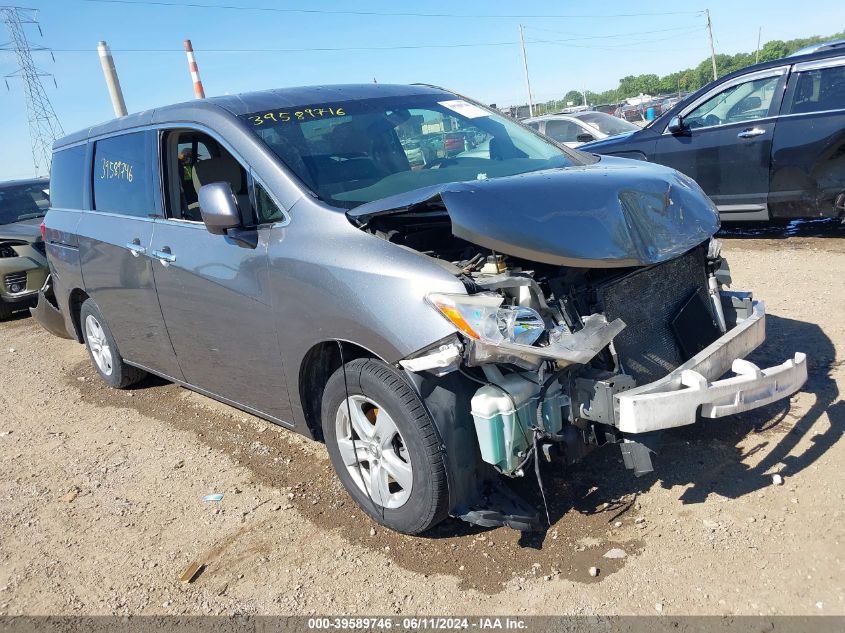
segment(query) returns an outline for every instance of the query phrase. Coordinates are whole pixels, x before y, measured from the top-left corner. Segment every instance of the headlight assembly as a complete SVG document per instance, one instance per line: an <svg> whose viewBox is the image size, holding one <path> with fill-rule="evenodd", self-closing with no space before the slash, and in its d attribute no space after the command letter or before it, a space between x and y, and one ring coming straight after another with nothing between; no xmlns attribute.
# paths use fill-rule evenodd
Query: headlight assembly
<svg viewBox="0 0 845 633"><path fill-rule="evenodd" d="M513 343L523 345L532 345L545 330L545 324L541 316L531 308L519 306L502 306L503 297L493 294L460 295L442 294L431 294L427 298L432 305L461 332L472 339L494 344L505 343Z"/></svg>

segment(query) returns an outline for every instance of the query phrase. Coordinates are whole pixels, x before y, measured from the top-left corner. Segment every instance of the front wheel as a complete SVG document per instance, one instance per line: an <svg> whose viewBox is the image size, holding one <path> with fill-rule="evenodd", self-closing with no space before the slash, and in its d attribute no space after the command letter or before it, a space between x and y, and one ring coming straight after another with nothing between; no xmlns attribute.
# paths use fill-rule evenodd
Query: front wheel
<svg viewBox="0 0 845 633"><path fill-rule="evenodd" d="M81 308L80 317L84 340L95 368L102 379L111 386L117 388L126 388L138 382L146 376L146 372L125 363L119 351L112 335L96 303L90 298L83 303Z"/></svg>
<svg viewBox="0 0 845 633"><path fill-rule="evenodd" d="M408 534L417 534L427 530L446 518L448 509L448 491L442 442L433 421L416 393L397 370L383 362L371 359L356 359L346 364L344 382L344 367L338 369L328 380L322 402L322 425L328 453L339 478L354 501L376 521L394 530Z"/></svg>

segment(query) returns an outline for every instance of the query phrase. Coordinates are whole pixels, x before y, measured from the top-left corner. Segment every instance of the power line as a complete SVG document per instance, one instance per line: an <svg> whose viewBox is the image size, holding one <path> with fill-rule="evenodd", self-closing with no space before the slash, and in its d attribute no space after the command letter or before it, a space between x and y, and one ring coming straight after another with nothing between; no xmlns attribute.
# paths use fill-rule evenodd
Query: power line
<svg viewBox="0 0 845 633"><path fill-rule="evenodd" d="M581 35L533 26L525 26L526 29L546 32L561 35L572 36L567 41L573 41L593 39L606 39L628 37L670 32L698 30L703 29L704 25L687 25L689 26L675 27L664 29L600 35Z"/></svg>
<svg viewBox="0 0 845 633"><path fill-rule="evenodd" d="M636 49L640 51L647 51L638 47L641 45L646 45L678 39L700 31L700 27L696 27L685 32L662 38L639 39L635 41L631 41L614 44L597 44L579 43L572 40L532 40L531 43L536 44L548 44L574 48L582 48L603 50Z"/></svg>
<svg viewBox="0 0 845 633"><path fill-rule="evenodd" d="M377 51L468 48L483 47L517 46L522 43L518 40L510 41L461 43L392 45L376 46L328 47L268 48L196 48L204 53L277 53L322 52ZM526 44L568 45L573 47L590 48L605 48L610 49L624 47L636 47L636 43L607 44L598 46L577 43L585 39L598 38L605 36L589 36L558 40L550 39L525 39ZM123 48L121 49L111 49L115 52L132 53L163 53L184 52L178 48ZM684 32L665 38L650 38L640 42L649 44L685 36L690 32L698 31L701 27L684 27ZM90 52L89 48L60 48L51 50L57 52ZM632 33L626 35L646 35L650 32Z"/></svg>
<svg viewBox="0 0 845 633"><path fill-rule="evenodd" d="M304 52L330 52L363 51L414 50L419 49L442 48L490 47L501 46L513 46L518 45L518 41L509 41L505 42L477 43L432 44L418 45L374 46L340 47L320 47L284 48L196 48L204 53L281 53ZM161 48L157 49L141 48L127 48L125 49L111 49L116 52L168 53L175 52L185 52L181 48ZM69 48L67 49L52 49L56 52L91 52L90 48Z"/></svg>
<svg viewBox="0 0 845 633"><path fill-rule="evenodd" d="M563 18L568 19L591 18L640 17L672 15L689 15L702 13L701 11L649 12L610 14L463 14L441 13L401 12L391 12L352 10L339 10L300 8L288 8L236 5L228 5L191 2L168 2L160 0L81 0L87 2L114 4L139 5L184 8L193 8L265 12L333 15L377 16L396 17L453 18L490 19L552 19Z"/></svg>
<svg viewBox="0 0 845 633"><path fill-rule="evenodd" d="M24 28L24 24L35 24L41 33L36 17L35 10L18 7L2 6L0 10L0 18L6 25L12 41L1 48L14 51L18 64L18 69L5 78L18 77L22 79L24 87L34 167L37 175L42 167L48 173L52 155L52 145L55 140L65 134L46 93L41 78L50 75L39 70L35 65L32 55L32 51L48 49L33 46L28 42Z"/></svg>

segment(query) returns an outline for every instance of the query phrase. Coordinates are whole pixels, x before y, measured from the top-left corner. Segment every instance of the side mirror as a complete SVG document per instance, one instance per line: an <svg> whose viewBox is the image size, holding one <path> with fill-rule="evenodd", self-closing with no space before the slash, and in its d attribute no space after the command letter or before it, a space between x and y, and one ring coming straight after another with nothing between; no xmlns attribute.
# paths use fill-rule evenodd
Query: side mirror
<svg viewBox="0 0 845 633"><path fill-rule="evenodd" d="M588 133L581 133L576 136L576 141L580 143L587 143L595 140L594 134Z"/></svg>
<svg viewBox="0 0 845 633"><path fill-rule="evenodd" d="M682 118L678 116L671 117L671 119L666 129L669 133L674 134L679 134L684 133L685 129Z"/></svg>
<svg viewBox="0 0 845 633"><path fill-rule="evenodd" d="M231 186L228 182L214 182L201 187L198 193L198 199L202 218L209 232L216 235L226 235L228 230L239 227L241 223L240 216Z"/></svg>

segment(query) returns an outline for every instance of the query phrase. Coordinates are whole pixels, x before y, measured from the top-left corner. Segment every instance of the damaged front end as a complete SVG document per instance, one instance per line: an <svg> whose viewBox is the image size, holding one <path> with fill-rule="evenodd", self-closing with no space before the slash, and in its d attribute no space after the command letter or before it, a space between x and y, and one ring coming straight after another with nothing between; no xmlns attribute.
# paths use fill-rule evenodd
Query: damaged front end
<svg viewBox="0 0 845 633"><path fill-rule="evenodd" d="M698 416L714 418L762 406L796 392L807 379L806 357L799 352L780 366L761 370L743 358L765 340L765 308L748 293L729 292L730 274L713 234L719 226L714 207L693 182L668 169L652 169L654 177L635 182L626 163L607 161L604 171L591 167L572 175L541 173L474 183L452 183L434 191L416 192L399 207L385 200L356 209L352 219L366 231L435 259L463 281L467 294L431 294L425 299L456 328L453 336L398 363L415 377L421 392L435 392L424 376L447 378L467 392L467 397L453 399L451 416L471 418L474 444L468 448L496 473L510 477L524 476L542 460L574 463L597 445L620 443L625 464L638 475L650 472L653 432L695 422ZM454 514L483 525L503 524L522 529L533 523L520 500L501 487L489 487L482 500L470 493L454 506ZM596 188L587 197L581 188L603 174L605 180L598 189L604 205L588 213L572 201L595 204ZM520 192L528 198L529 212L513 214ZM479 469L464 468L464 478L478 477ZM432 414L449 415L449 405ZM737 375L720 380L730 369Z"/></svg>

